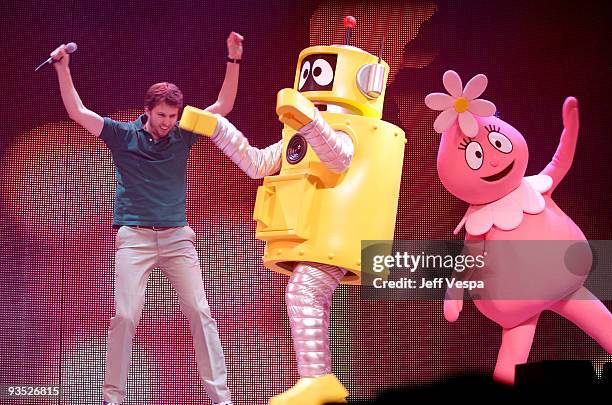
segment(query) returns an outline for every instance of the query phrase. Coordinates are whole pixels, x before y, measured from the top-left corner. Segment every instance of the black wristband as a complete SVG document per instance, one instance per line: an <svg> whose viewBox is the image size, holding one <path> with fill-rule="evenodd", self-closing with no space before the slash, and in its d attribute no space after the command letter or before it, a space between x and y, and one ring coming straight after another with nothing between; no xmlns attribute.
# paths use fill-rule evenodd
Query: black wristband
<svg viewBox="0 0 612 405"><path fill-rule="evenodd" d="M230 58L228 55L227 60L230 64L231 63L239 64L241 60L242 59L236 59Z"/></svg>

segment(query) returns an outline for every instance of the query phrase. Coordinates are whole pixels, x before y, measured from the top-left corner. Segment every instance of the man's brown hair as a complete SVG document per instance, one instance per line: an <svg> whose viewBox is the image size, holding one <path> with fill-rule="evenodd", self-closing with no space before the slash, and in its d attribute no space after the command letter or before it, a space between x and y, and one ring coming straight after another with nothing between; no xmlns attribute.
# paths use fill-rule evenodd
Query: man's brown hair
<svg viewBox="0 0 612 405"><path fill-rule="evenodd" d="M180 89L174 84L166 82L160 82L151 86L146 93L144 101L145 107L151 110L160 103L164 102L171 106L181 108L183 107L183 95Z"/></svg>

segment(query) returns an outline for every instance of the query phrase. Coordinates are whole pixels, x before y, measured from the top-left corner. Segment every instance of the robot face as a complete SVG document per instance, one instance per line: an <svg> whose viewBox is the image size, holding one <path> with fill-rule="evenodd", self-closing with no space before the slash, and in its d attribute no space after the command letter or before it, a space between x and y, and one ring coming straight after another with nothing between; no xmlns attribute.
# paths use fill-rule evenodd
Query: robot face
<svg viewBox="0 0 612 405"><path fill-rule="evenodd" d="M298 91L302 92L311 91L331 91L333 87L337 60L337 54L312 54L303 59L300 69L300 76L298 86Z"/></svg>
<svg viewBox="0 0 612 405"><path fill-rule="evenodd" d="M384 90L389 66L383 61L379 61L377 57L356 47L340 45L315 46L304 49L300 54L296 68L293 88L304 95L308 99L321 111L332 113L358 115L378 119L382 118L382 110L384 102ZM380 65L373 69L372 65Z"/></svg>
<svg viewBox="0 0 612 405"><path fill-rule="evenodd" d="M457 123L442 135L442 139L438 153L437 166L439 176L446 189L457 197L471 204L484 204L500 199L518 187L525 173L528 161L528 148L523 136L514 128L505 122L495 117L477 118L479 125L479 133L473 138L464 137Z"/></svg>

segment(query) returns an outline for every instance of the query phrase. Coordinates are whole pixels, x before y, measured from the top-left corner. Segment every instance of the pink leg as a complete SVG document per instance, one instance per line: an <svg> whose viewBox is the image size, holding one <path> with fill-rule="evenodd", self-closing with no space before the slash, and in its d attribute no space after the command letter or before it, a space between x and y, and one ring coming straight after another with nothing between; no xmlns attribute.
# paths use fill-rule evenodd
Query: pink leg
<svg viewBox="0 0 612 405"><path fill-rule="evenodd" d="M561 301L557 303L550 309L572 322L598 342L608 353L612 354L612 314L587 288L583 287Z"/></svg>
<svg viewBox="0 0 612 405"><path fill-rule="evenodd" d="M300 263L295 268L286 289L286 302L300 377L315 377L331 373L331 360L328 331L331 305L333 293L347 270L338 267L315 263Z"/></svg>
<svg viewBox="0 0 612 405"><path fill-rule="evenodd" d="M515 366L518 364L526 363L528 358L539 317L539 313L522 324L515 327L503 330L501 347L498 354L497 361L493 376L495 381L510 385L514 384L515 374Z"/></svg>

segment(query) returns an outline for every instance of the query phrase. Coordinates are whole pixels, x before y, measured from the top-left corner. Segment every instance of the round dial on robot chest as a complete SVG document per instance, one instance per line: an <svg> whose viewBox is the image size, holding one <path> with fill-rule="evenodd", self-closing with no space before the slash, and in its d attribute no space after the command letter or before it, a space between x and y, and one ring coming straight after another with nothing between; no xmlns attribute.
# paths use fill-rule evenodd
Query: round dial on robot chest
<svg viewBox="0 0 612 405"><path fill-rule="evenodd" d="M295 134L289 141L286 152L286 158L288 162L293 165L298 163L305 157L307 150L307 143L303 136L299 134Z"/></svg>

